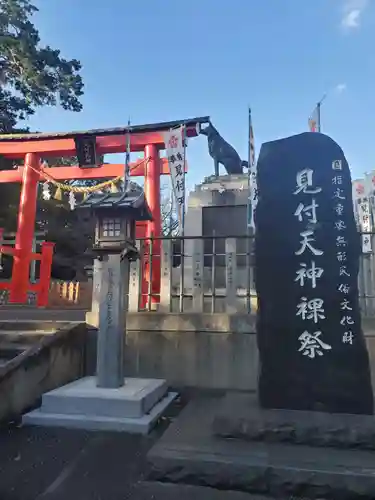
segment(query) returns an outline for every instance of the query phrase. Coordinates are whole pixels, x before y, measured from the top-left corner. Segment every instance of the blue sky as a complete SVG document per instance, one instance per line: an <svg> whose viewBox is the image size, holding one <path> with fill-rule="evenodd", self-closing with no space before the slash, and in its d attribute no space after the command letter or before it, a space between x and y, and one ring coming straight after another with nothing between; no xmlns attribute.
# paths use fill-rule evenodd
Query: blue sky
<svg viewBox="0 0 375 500"><path fill-rule="evenodd" d="M375 66L374 48L375 34L375 0L233 0L229 2L210 0L193 0L177 2L173 0L108 0L104 2L85 0L37 0L36 4L41 10L34 18L43 42L61 50L64 57L80 59L83 66L82 75L85 83L84 110L77 114L54 108L40 109L28 123L31 128L46 131L61 131L126 125L129 116L133 124L163 121L209 115L220 132L238 151L244 159L247 155L247 105L252 107L256 148L259 153L261 143L307 130L307 120L317 101L328 91L328 95L322 107L322 129L340 144L347 156L355 177L375 168L374 154ZM204 136L189 142L188 157L190 168L187 184L191 187L214 171Z"/></svg>

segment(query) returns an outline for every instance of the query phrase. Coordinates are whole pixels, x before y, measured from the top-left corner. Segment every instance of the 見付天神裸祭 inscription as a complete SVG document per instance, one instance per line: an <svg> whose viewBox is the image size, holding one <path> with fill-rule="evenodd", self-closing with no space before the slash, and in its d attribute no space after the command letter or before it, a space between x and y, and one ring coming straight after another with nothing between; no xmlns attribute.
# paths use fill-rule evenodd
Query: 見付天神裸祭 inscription
<svg viewBox="0 0 375 500"><path fill-rule="evenodd" d="M308 133L264 144L260 153L257 172L258 200L256 223L256 280L258 299L257 338L260 355L259 396L262 406L270 408L283 408L332 412L369 414L373 413L373 400L368 355L361 326L357 279L361 246L353 211L350 171L342 150L333 140L322 134Z"/></svg>

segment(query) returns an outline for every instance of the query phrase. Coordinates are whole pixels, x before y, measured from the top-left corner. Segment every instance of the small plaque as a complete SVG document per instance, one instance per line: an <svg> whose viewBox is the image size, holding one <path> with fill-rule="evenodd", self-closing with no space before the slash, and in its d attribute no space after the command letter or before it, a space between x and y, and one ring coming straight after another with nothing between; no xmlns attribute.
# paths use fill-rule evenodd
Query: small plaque
<svg viewBox="0 0 375 500"><path fill-rule="evenodd" d="M332 169L338 171L342 171L342 160L334 160L332 163Z"/></svg>
<svg viewBox="0 0 375 500"><path fill-rule="evenodd" d="M98 167L97 163L98 163L96 148L96 137L90 135L88 136L79 136L75 138L76 153L77 155L79 166L81 168L89 168Z"/></svg>

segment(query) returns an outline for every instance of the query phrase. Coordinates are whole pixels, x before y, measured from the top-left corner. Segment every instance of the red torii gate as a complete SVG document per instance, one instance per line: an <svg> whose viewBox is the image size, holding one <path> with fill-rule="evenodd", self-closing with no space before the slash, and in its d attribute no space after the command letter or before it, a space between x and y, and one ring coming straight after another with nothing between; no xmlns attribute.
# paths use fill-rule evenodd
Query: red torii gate
<svg viewBox="0 0 375 500"><path fill-rule="evenodd" d="M26 303L28 290L38 290L38 306L47 306L53 248L53 244L46 242L42 248L42 254L33 254L32 250L36 213L37 187L42 178L42 157L76 156L76 139L83 136L95 138L97 155L125 152L130 138L130 152L143 152L147 162L142 159L130 165L132 176L145 176L144 190L153 218L146 226L146 238L161 237L160 189L160 175L169 175L168 160L160 157L159 151L165 149L163 132L185 124L187 137L194 137L198 135L200 125L209 122L209 116L191 119L143 125L126 128L100 129L82 132L0 135L0 155L10 159L24 159L24 166L12 171L0 171L0 183L21 182L21 192L18 216L18 225L14 249L4 246L0 247L1 252L14 255L9 302L14 303ZM47 168L47 174L56 180L90 179L119 177L124 171L124 164L105 164L99 167L83 168L76 166ZM30 285L29 280L29 267L31 259L40 259L42 262L39 285ZM154 294L160 293L160 259L158 265L153 268L156 272L153 277L152 290ZM155 248L155 254L160 256L160 239L159 248Z"/></svg>

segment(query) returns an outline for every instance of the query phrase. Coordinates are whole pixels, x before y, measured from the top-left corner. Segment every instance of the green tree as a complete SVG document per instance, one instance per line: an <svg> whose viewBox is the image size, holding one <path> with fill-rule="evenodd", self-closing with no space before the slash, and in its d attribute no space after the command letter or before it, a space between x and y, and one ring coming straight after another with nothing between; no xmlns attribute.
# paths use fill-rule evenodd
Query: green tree
<svg viewBox="0 0 375 500"><path fill-rule="evenodd" d="M83 108L79 99L83 94L83 82L79 72L81 68L80 62L76 59L68 60L61 57L60 50L40 45L39 32L31 21L33 14L39 10L28 0L0 0L0 133L11 133L21 122L34 113L36 108L45 105L61 105L65 110L79 111Z"/></svg>
<svg viewBox="0 0 375 500"><path fill-rule="evenodd" d="M46 105L61 105L65 110L79 111L83 108L79 99L83 93L83 83L79 72L81 68L80 62L74 59L68 60L61 57L59 50L46 46L41 45L38 31L32 21L32 15L39 10L28 0L0 0L0 133L17 133L25 130L23 123L38 107ZM8 230L14 231L16 222L19 199L19 185L0 184L0 226ZM0 157L0 170L12 169L15 163Z"/></svg>
<svg viewBox="0 0 375 500"><path fill-rule="evenodd" d="M83 108L79 98L83 95L83 82L80 75L81 65L77 59L68 60L62 57L59 50L41 44L38 30L32 22L32 17L38 10L30 0L0 0L0 134L7 134L25 132L25 120L41 106L60 106L66 110L78 112ZM86 237L82 238L82 228L78 229L77 217L70 212L65 203L56 203L38 202L38 216L37 229L44 225L47 231L47 240L56 241L56 258L65 252L63 240L69 239L79 252L83 246L87 246ZM16 227L20 188L19 184L0 184L0 226L7 231L14 231ZM0 157L0 170L12 169L15 163ZM56 160L60 165L70 165L77 162L73 157ZM77 225L75 232L81 232L79 242L72 242L72 232Z"/></svg>

